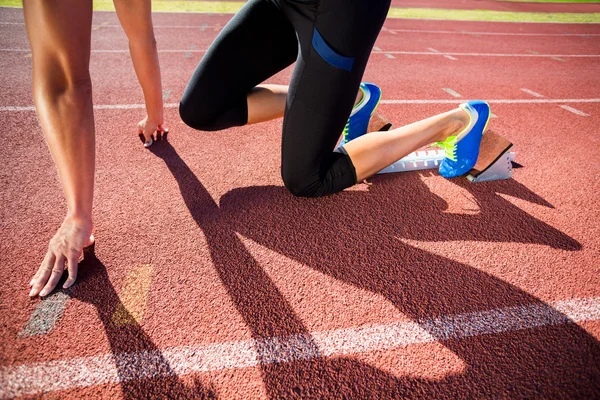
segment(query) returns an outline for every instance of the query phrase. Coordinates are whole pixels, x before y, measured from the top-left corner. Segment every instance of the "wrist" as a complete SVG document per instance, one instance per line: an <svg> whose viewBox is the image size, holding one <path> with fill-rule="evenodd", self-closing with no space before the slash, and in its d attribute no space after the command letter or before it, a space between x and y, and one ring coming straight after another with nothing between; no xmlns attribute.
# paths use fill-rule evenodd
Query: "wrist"
<svg viewBox="0 0 600 400"><path fill-rule="evenodd" d="M91 211L76 210L74 211L69 211L67 214L66 218L74 221L78 223L87 224L92 225L92 215Z"/></svg>

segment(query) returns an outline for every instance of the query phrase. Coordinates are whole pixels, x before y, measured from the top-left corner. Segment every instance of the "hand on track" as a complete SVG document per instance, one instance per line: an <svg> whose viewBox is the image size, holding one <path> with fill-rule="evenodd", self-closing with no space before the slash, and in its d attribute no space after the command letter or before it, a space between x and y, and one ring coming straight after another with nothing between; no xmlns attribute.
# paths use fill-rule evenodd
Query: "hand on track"
<svg viewBox="0 0 600 400"><path fill-rule="evenodd" d="M149 120L147 115L143 120L138 123L138 133L141 139L144 144L144 147L148 148L153 144L155 139L154 135L156 132L156 140L160 140L160 137L168 132L168 128L163 127L165 121L156 122Z"/></svg>
<svg viewBox="0 0 600 400"><path fill-rule="evenodd" d="M65 269L68 268L68 278L62 287L66 289L74 284L77 276L79 258L81 257L84 248L92 244L94 239L92 235L93 225L91 220L78 219L67 216L49 244L48 251L37 272L32 279L30 283L31 289L30 296L32 297L37 295L46 296L51 293L56 286L63 274Z"/></svg>

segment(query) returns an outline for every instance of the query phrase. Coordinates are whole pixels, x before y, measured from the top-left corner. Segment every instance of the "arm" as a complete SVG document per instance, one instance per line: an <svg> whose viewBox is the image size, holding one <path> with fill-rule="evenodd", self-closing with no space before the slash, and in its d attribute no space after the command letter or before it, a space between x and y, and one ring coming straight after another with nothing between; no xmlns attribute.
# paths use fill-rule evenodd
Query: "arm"
<svg viewBox="0 0 600 400"><path fill-rule="evenodd" d="M168 132L163 126L164 122L161 77L156 42L154 35L151 14L151 0L114 0L116 11L122 26L128 38L130 52L136 74L143 91L147 113L147 117L138 124L138 132L144 135L146 147L152 144L152 136L155 131L161 133Z"/></svg>
<svg viewBox="0 0 600 400"><path fill-rule="evenodd" d="M92 12L91 3L58 1L46 2L35 2L24 0L24 11L26 26L32 50L33 62L33 92L36 109L45 138L59 174L67 204L67 216L49 244L46 255L30 284L30 296L47 295L56 287L67 265L70 276L63 287L69 287L75 282L79 258L85 245L91 244L92 222L92 205L94 185L95 143L91 85L88 69L90 54L90 31Z"/></svg>

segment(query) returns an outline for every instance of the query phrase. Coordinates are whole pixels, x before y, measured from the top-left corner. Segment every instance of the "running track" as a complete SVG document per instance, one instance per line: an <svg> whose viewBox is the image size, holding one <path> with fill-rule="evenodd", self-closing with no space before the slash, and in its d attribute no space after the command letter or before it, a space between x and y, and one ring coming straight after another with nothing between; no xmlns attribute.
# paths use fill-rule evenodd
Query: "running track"
<svg viewBox="0 0 600 400"><path fill-rule="evenodd" d="M99 398L138 397L301 398L592 398L600 396L599 164L600 84L600 25L530 24L387 20L364 79L379 83L385 93L380 110L398 126L444 110L468 98L490 99L495 116L490 127L513 141L520 165L512 180L479 184L445 180L435 173L409 173L378 176L343 193L318 200L295 199L284 190L279 173L280 121L214 133L192 131L179 121L175 106L196 63L229 16L155 14L170 138L144 151L135 133L134 124L143 117L142 99L127 52L127 44L113 13L97 13L94 18L92 68L98 147L95 207L96 259L90 257L81 265L79 283L69 292L59 292L42 301L27 298L27 285L66 209L56 174L31 106L30 57L20 10L0 9L2 144L0 261L6 278L0 293L0 397ZM269 81L284 84L291 74L288 69Z"/></svg>

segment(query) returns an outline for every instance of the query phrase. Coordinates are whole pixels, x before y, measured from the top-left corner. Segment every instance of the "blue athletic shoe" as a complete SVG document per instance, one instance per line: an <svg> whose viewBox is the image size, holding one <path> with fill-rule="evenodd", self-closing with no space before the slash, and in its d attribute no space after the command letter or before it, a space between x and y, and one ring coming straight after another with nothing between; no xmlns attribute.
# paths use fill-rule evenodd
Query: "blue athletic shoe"
<svg viewBox="0 0 600 400"><path fill-rule="evenodd" d="M490 116L490 106L484 101L477 100L462 104L459 107L469 114L470 118L469 124L460 134L450 137L443 142L438 142L435 144L445 150L445 157L439 167L439 174L446 178L451 178L464 175L470 171L474 166L478 158L482 136L487 126Z"/></svg>
<svg viewBox="0 0 600 400"><path fill-rule="evenodd" d="M342 146L350 141L367 133L368 126L371 116L377 107L381 98L382 93L380 88L374 84L366 82L363 82L359 88L363 94L361 101L356 105L355 105L343 131L343 136L339 146Z"/></svg>

